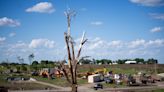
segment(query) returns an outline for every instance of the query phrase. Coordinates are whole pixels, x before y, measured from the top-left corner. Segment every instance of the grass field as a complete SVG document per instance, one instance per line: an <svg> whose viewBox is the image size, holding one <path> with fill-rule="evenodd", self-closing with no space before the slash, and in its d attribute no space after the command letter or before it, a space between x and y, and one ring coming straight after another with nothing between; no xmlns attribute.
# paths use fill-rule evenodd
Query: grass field
<svg viewBox="0 0 164 92"><path fill-rule="evenodd" d="M152 92L164 92L164 89L154 89L156 90L152 90Z"/></svg>
<svg viewBox="0 0 164 92"><path fill-rule="evenodd" d="M47 86L39 84L33 83L28 83L30 82L25 83L11 82L9 82L5 80L8 76L9 75L0 75L0 87L4 87L9 89L10 90L39 90L37 89L41 90L49 88L50 89L56 89L48 86Z"/></svg>
<svg viewBox="0 0 164 92"><path fill-rule="evenodd" d="M92 72L96 70L97 69L101 69L105 67L105 69L106 67L108 71L113 71L115 73L120 73L133 74L137 73L139 71L144 71L148 73L154 73L155 71L154 64L124 64L108 65L92 65L86 64L88 65L79 65L78 68L78 72L86 72L90 71ZM157 72L160 73L164 73L164 64L158 64L157 67Z"/></svg>
<svg viewBox="0 0 164 92"><path fill-rule="evenodd" d="M108 71L113 71L113 73L117 73L130 74L134 74L138 72L139 71L154 71L153 65L79 65L78 67L78 71L79 73L86 72L84 73L89 72L93 72L97 70L95 69L103 69L104 67L107 68ZM38 89L42 88L43 89L48 88L52 89L52 88L47 86L33 83L14 83L8 82L4 79L8 77L7 76L11 75L11 74L7 75L3 74L4 75L0 74L0 86L3 87L1 86L8 87L10 89L17 90L22 89L26 90L27 89ZM43 78L40 76L34 76L32 77L36 79L36 80L45 82L53 84L59 86L66 87L70 86L70 85L63 76L63 78L57 78L53 79ZM116 86L119 87L126 87L126 85L122 84L124 85L118 85L120 86L113 84L107 84L103 83L104 87L108 87L112 88ZM87 79L79 79L78 77L78 83L79 85L83 84L87 84ZM162 64L160 65L158 65L157 69L161 71L159 72L164 72L164 67L163 69L164 65ZM30 77L29 75L25 74L12 74L14 76L19 76ZM157 90L151 92L163 92L163 89L158 89Z"/></svg>
<svg viewBox="0 0 164 92"><path fill-rule="evenodd" d="M49 83L60 86L65 87L71 86L70 85L64 77L60 78L51 79L45 78L43 78L39 76L34 76L32 77L36 79L36 80L45 82ZM85 79L77 79L77 81L79 85L84 84L88 83L87 82L87 80Z"/></svg>

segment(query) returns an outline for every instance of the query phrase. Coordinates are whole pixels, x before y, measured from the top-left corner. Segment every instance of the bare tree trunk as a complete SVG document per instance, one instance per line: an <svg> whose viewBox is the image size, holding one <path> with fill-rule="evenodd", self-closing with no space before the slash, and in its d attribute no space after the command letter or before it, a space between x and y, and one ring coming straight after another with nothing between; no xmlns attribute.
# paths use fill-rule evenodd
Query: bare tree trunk
<svg viewBox="0 0 164 92"><path fill-rule="evenodd" d="M77 92L77 90L78 92L77 87L78 89L77 84L72 84L72 92Z"/></svg>
<svg viewBox="0 0 164 92"><path fill-rule="evenodd" d="M67 49L68 61L68 66L69 72L68 71L67 73L65 66L64 68L64 63L61 63L60 65L65 76L67 80L71 85L72 89L71 91L73 92L77 92L78 91L77 88L78 88L77 83L77 64L79 60L80 55L83 44L88 40L86 39L84 39L85 33L83 33L81 40L80 46L78 52L77 56L75 56L74 47L74 42L71 36L70 29L70 25L71 17L75 15L74 11L66 11L65 13L67 17L68 28L68 32L65 32L64 35ZM69 74L70 73L71 76L69 76Z"/></svg>

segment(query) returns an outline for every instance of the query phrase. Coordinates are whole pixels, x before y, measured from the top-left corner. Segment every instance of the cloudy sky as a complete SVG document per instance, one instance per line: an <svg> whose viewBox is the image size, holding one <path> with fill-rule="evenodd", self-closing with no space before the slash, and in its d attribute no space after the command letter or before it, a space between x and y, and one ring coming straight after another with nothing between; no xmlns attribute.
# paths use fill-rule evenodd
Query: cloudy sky
<svg viewBox="0 0 164 92"><path fill-rule="evenodd" d="M71 33L75 41L76 48L78 48L78 44L81 36L84 30L86 33L86 38L88 38L88 41L85 45L82 51L82 56L91 56L91 58L100 59L105 58L114 60L118 59L135 58L142 58L146 59L150 58L154 58L158 59L160 63L164 63L164 0L0 0L0 58L0 62L8 59L9 61L18 62L17 57L19 56L25 59L25 62L28 63L28 58L29 54L34 53L35 57L35 60L62 60L66 56L66 52L64 38L64 33L67 29L67 21L64 12L68 7L76 11L76 15L71 21Z"/></svg>

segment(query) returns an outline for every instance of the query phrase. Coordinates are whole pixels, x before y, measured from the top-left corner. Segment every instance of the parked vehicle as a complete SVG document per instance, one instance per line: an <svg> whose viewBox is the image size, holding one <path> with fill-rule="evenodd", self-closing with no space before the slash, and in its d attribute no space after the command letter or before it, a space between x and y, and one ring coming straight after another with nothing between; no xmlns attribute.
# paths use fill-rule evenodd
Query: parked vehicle
<svg viewBox="0 0 164 92"><path fill-rule="evenodd" d="M39 74L39 72L35 71L30 74L33 76L38 76Z"/></svg>
<svg viewBox="0 0 164 92"><path fill-rule="evenodd" d="M105 83L110 83L111 85L114 81L114 80L108 77L105 77L104 79Z"/></svg>
<svg viewBox="0 0 164 92"><path fill-rule="evenodd" d="M98 83L94 85L94 89L97 90L100 88L103 89L103 85L99 83Z"/></svg>
<svg viewBox="0 0 164 92"><path fill-rule="evenodd" d="M6 79L8 82L13 81L25 81L31 79L27 77L14 77L10 76L12 77L7 77Z"/></svg>
<svg viewBox="0 0 164 92"><path fill-rule="evenodd" d="M129 86L136 85L136 79L132 78L134 77L130 75L128 76L127 85Z"/></svg>

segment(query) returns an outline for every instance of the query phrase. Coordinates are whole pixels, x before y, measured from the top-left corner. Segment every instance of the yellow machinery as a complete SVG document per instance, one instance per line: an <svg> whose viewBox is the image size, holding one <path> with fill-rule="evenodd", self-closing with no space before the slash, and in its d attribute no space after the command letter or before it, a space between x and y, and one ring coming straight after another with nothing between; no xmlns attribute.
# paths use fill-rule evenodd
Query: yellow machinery
<svg viewBox="0 0 164 92"><path fill-rule="evenodd" d="M107 69L105 68L101 69L97 69L94 73L98 73L105 74L107 73Z"/></svg>

